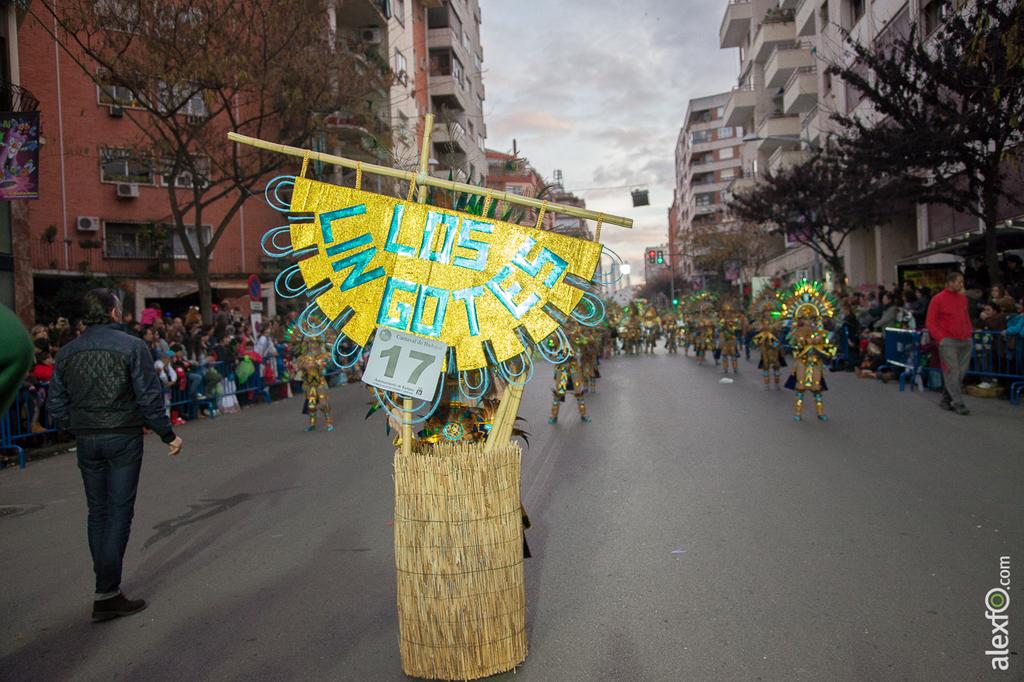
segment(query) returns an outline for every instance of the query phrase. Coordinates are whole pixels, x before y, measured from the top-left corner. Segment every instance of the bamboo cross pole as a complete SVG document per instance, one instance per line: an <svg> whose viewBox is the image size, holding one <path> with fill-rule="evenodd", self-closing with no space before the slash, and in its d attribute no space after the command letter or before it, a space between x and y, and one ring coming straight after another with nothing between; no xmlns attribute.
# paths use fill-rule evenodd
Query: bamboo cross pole
<svg viewBox="0 0 1024 682"><path fill-rule="evenodd" d="M633 228L633 219L617 216L609 215L572 206L558 204L487 188L434 177L430 175L421 152L420 172L416 173L372 164L364 163L333 155L270 142L232 132L227 134L230 140L270 151L332 164L369 173L416 182L422 193L426 186L430 186L482 196L490 195L493 201L502 201L585 219L597 221L601 224L610 224L627 228ZM424 130L424 141L430 140L432 124ZM424 147L427 158L429 160L429 147Z"/></svg>

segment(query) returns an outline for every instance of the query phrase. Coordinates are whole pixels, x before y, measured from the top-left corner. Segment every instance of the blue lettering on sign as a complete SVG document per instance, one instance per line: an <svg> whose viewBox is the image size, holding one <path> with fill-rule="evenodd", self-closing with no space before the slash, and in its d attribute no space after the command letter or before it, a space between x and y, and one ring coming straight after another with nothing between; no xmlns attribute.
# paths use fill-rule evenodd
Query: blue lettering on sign
<svg viewBox="0 0 1024 682"><path fill-rule="evenodd" d="M473 259L456 256L453 261L453 265L479 271L485 271L489 250L489 244L471 238L470 232L474 231L486 234L492 234L495 226L491 223L464 218L458 233L457 246L475 252L477 257Z"/></svg>
<svg viewBox="0 0 1024 682"><path fill-rule="evenodd" d="M454 300L463 300L465 305L469 326L469 331L472 336L476 336L480 335L480 331L475 301L476 297L484 295L485 290L484 285L451 292Z"/></svg>
<svg viewBox="0 0 1024 682"><path fill-rule="evenodd" d="M419 255L420 259L449 265L458 225L458 217L446 215L432 211L428 215L422 239ZM433 251L431 246L437 226L442 224L445 228L445 236L441 250Z"/></svg>
<svg viewBox="0 0 1024 682"><path fill-rule="evenodd" d="M320 219L323 241L325 245L334 241L332 229L332 223L338 220L364 214L366 213L366 208L365 204L358 205L320 214Z"/></svg>
<svg viewBox="0 0 1024 682"><path fill-rule="evenodd" d="M506 289L502 288L502 283L513 273L512 264L507 264L497 275L487 282L486 286L510 312L516 320L520 320L540 299L537 294L532 293L520 304L515 304L514 299L522 290L521 285L515 281Z"/></svg>
<svg viewBox="0 0 1024 682"><path fill-rule="evenodd" d="M512 263L531 276L536 277L541 271L545 263L551 263L553 267L543 281L544 285L548 288L552 287L567 268L567 262L546 248L542 248L540 252L532 262L526 258L537 242L534 238L527 237L518 251L512 258Z"/></svg>
<svg viewBox="0 0 1024 682"><path fill-rule="evenodd" d="M451 292L446 289L430 286L422 286L418 294L414 311L411 332L437 339L441 335L447 305ZM428 324L423 322L427 297L436 298L437 304L432 323Z"/></svg>
<svg viewBox="0 0 1024 682"><path fill-rule="evenodd" d="M415 257L416 253L416 248L398 243L398 237L404 213L404 206L398 203L395 207L385 247L385 251L401 256L410 257Z"/></svg>
<svg viewBox="0 0 1024 682"><path fill-rule="evenodd" d="M385 276L385 270L380 266L368 272L365 270L377 252L376 247L370 248L333 262L332 267L335 272L340 272L351 265L351 270L343 282L339 286L339 291L344 292ZM372 243L372 236L368 233L342 243L326 248L326 255L330 258Z"/></svg>
<svg viewBox="0 0 1024 682"><path fill-rule="evenodd" d="M418 285L412 282L393 277L388 280L384 293L382 302L378 312L376 324L408 331L412 309L412 305L401 301L394 302L398 315L392 317L391 312L393 295L396 290L413 293L417 291Z"/></svg>

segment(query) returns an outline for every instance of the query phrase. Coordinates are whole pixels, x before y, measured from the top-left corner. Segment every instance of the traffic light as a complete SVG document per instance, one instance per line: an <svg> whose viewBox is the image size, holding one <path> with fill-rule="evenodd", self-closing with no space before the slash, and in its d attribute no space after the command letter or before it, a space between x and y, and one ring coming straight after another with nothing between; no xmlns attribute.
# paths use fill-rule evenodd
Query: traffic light
<svg viewBox="0 0 1024 682"><path fill-rule="evenodd" d="M648 255L649 257L649 263L653 264L656 263L656 253L654 250L650 250Z"/></svg>
<svg viewBox="0 0 1024 682"><path fill-rule="evenodd" d="M678 305L678 299L676 298L675 297L672 301L672 305L674 306Z"/></svg>
<svg viewBox="0 0 1024 682"><path fill-rule="evenodd" d="M664 255L663 251L659 250L658 252L657 250L657 261L656 261L659 265L664 263Z"/></svg>

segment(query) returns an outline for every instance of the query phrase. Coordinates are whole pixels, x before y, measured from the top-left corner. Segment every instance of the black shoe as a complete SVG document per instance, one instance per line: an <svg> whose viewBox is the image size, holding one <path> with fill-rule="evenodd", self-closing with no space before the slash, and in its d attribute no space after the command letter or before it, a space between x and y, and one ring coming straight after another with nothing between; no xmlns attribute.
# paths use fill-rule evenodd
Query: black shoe
<svg viewBox="0 0 1024 682"><path fill-rule="evenodd" d="M953 411L954 409L951 403L949 402L943 401L939 403L939 407L945 410L949 411Z"/></svg>
<svg viewBox="0 0 1024 682"><path fill-rule="evenodd" d="M961 404L952 408L955 413L959 415L965 416L970 414L970 411L965 405Z"/></svg>
<svg viewBox="0 0 1024 682"><path fill-rule="evenodd" d="M123 594L119 594L115 597L107 599L94 601L92 616L93 622L100 622L110 620L119 617L129 616L139 612L146 608L146 602L143 600L128 600Z"/></svg>

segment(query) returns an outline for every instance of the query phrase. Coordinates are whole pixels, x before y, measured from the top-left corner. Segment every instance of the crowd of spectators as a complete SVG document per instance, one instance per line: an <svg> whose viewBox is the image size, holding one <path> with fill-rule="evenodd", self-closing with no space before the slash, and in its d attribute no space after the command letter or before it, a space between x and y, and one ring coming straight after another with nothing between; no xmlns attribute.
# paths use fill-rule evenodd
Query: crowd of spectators
<svg viewBox="0 0 1024 682"><path fill-rule="evenodd" d="M127 332L143 340L149 348L157 374L165 390L165 401L173 424L182 424L190 414L200 418L235 412L255 401L255 390L239 390L257 370L261 373L269 393L276 399L290 396L294 388L290 383L298 376L285 331L296 319L296 313L261 319L255 331L251 317L243 314L240 307L232 308L223 300L216 308L212 321L204 321L195 305L180 315L164 314L159 303L153 302L137 315L125 312L122 324ZM43 408L57 350L79 336L85 328L81 321L62 317L48 325L35 325L30 331L35 348L35 363L23 382L28 398L21 402L21 419L31 433L42 433L53 428L45 420Z"/></svg>
<svg viewBox="0 0 1024 682"><path fill-rule="evenodd" d="M866 291L852 291L840 296L836 325L844 327L850 343L848 370L860 369L860 373L887 381L897 378L896 370L890 367L878 372L888 364L885 352L884 330L888 328L924 330L929 302L943 287L915 286L909 281L889 289L882 287ZM1012 351L1024 340L1015 338L1024 335L1024 269L1020 256L1010 254L1001 263L1003 284L988 285L990 280L983 259L970 259L964 269L964 292L968 301L968 312L974 330L1001 334L1004 339L999 348ZM924 364L938 368L938 354L925 334L923 340ZM998 378L981 382L983 387L997 385Z"/></svg>

